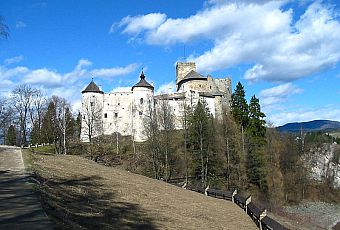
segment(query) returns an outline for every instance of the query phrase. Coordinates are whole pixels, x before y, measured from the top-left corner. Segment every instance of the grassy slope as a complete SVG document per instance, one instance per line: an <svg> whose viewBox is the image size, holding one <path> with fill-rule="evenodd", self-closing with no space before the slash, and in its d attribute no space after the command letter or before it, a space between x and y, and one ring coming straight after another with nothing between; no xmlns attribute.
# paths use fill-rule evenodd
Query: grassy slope
<svg viewBox="0 0 340 230"><path fill-rule="evenodd" d="M125 171L99 165L92 161L76 156L69 156L42 154L30 154L33 170L39 175L41 183L40 187L45 208L49 216L53 218L62 228L86 229L98 228L103 229L239 229L257 229L251 219L238 207L230 202L212 198L176 187L159 181Z"/></svg>

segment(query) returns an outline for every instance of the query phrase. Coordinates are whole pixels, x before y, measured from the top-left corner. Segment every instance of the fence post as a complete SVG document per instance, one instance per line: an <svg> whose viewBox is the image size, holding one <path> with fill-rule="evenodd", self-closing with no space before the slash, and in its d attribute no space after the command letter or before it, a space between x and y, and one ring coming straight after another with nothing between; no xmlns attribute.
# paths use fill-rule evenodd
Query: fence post
<svg viewBox="0 0 340 230"><path fill-rule="evenodd" d="M207 197L208 195L207 191L209 190L209 185L208 185L204 192L204 193Z"/></svg>
<svg viewBox="0 0 340 230"><path fill-rule="evenodd" d="M237 193L237 189L235 189L232 194L232 202L235 203L234 197Z"/></svg>
<svg viewBox="0 0 340 230"><path fill-rule="evenodd" d="M250 195L247 199L246 197L245 206L245 212L247 213L248 206L251 202L251 197Z"/></svg>
<svg viewBox="0 0 340 230"><path fill-rule="evenodd" d="M267 211L265 208L260 215L259 222L260 226L260 230L264 229L262 227L262 219L267 215Z"/></svg>

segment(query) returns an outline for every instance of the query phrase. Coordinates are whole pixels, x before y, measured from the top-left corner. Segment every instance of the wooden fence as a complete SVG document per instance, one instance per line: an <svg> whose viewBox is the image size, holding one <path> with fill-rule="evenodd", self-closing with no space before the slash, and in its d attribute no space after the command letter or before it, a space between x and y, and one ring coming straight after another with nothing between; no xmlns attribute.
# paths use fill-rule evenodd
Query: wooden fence
<svg viewBox="0 0 340 230"><path fill-rule="evenodd" d="M287 230L287 228L282 225L268 216L266 209L261 209L256 206L251 200L251 196L244 197L237 193L237 190L231 191L225 191L214 189L209 188L204 189L196 187L194 187L184 184L182 188L204 194L207 196L230 201L236 204L246 212L252 219L258 227L262 230ZM175 178L171 181L177 181ZM179 184L174 184L177 185Z"/></svg>

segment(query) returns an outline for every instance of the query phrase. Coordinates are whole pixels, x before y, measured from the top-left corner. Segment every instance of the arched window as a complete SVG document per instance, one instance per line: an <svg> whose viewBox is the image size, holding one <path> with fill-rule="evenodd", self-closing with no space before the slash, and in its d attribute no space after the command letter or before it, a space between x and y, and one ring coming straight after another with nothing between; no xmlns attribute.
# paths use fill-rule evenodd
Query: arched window
<svg viewBox="0 0 340 230"><path fill-rule="evenodd" d="M140 104L143 104L143 98L140 98Z"/></svg>

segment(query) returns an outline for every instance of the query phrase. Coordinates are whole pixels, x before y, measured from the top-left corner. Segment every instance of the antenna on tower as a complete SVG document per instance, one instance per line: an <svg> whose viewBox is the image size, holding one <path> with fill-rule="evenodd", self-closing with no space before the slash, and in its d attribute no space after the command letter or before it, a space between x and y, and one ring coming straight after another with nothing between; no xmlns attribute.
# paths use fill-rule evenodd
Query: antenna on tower
<svg viewBox="0 0 340 230"><path fill-rule="evenodd" d="M183 48L184 56L184 61L186 58L186 48L185 44Z"/></svg>

